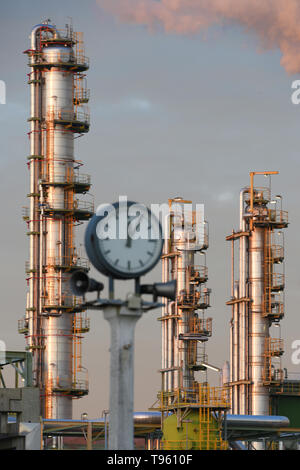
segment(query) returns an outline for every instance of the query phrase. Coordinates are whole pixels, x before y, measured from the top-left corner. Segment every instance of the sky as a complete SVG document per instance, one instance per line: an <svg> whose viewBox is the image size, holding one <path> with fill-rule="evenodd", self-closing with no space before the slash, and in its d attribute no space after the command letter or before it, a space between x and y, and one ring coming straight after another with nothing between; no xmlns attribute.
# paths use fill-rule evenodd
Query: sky
<svg viewBox="0 0 300 470"><path fill-rule="evenodd" d="M225 305L230 296L230 245L224 239L239 223L239 190L249 184L249 172L267 170L281 172L271 180L274 194L282 194L284 207L289 211L290 226L286 232L286 315L281 328L286 350L283 363L290 371L299 372L299 366L291 364L292 342L300 338L299 301L299 270L300 260L298 236L300 228L299 207L299 141L300 107L291 103L292 82L300 78L300 74L289 75L280 63L282 56L280 49L262 50L256 37L236 24L212 25L205 34L177 34L163 29L151 30L145 25L123 22L94 0L78 1L11 0L0 5L0 79L7 83L7 104L0 106L1 165L0 186L2 209L1 238L1 331L0 338L10 350L24 350L24 338L17 333L17 323L24 315L26 294L25 263L28 259L28 242L22 216L22 207L28 204L29 181L26 158L29 154L28 123L30 98L26 75L29 71L23 51L29 48L29 35L33 26L48 18L60 28L72 18L75 30L83 31L87 55L91 63L87 81L91 90L91 132L76 141L76 157L85 163L83 171L92 175L92 194L97 204L116 201L120 195L148 204L165 202L171 197L180 196L205 205L205 214L210 226L210 247L207 254L209 286L212 290L211 307L208 315L213 317L213 335L208 344L209 362L221 367L229 354L229 334L230 308ZM90 394L85 398L74 402L74 418L84 412L96 419L109 404L109 327L101 313L90 312L91 330L83 339L83 364L89 370ZM136 331L135 376L135 407L137 411L146 410L154 403L160 384L161 339L158 310L147 314L139 321ZM118 283L118 291L121 297L133 288L130 283ZM144 281L161 280L159 265ZM78 230L77 245L83 243L84 230ZM91 270L92 275L105 282L105 278Z"/></svg>

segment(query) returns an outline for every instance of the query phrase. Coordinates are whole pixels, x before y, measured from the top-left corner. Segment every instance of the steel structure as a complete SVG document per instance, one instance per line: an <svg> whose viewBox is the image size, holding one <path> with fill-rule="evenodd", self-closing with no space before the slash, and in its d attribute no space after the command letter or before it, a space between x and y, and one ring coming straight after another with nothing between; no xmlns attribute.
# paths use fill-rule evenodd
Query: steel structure
<svg viewBox="0 0 300 470"><path fill-rule="evenodd" d="M74 32L72 26L67 25L65 30L61 31L47 22L36 26L31 33L31 48L24 52L29 56L31 99L31 115L29 119L31 127L29 134L31 151L28 161L30 176L30 207L25 210L24 217L27 223L30 243L30 257L26 267L28 287L26 315L19 323L19 332L25 334L28 349L33 355L33 383L41 389L42 414L45 418L60 419L72 418L72 398L81 396L89 392L86 377L82 381L81 348L81 334L89 330L89 322L82 310L79 302L70 292L69 277L72 270L79 268L88 270L88 262L82 258L76 249L74 239L74 226L91 217L94 211L93 202L84 202L77 199L77 194L85 194L90 189L90 176L78 173L82 163L74 158L74 139L89 131L89 114L85 105L89 99L89 92L86 87L85 71L89 68L89 61L84 55L82 34Z"/></svg>
<svg viewBox="0 0 300 470"><path fill-rule="evenodd" d="M282 198L278 194L273 201L271 193L271 186L262 188L254 186L254 179L256 175L264 175L271 180L271 176L279 172L250 172L250 186L242 190L240 194L240 228L238 232L233 231L226 239L232 243L232 284L231 299L227 304L232 306L231 335L230 387L231 391L232 413L236 415L271 415L270 402L270 390L280 386L284 379L284 372L281 366L281 356L284 351L282 338L271 338L270 333L271 326L280 322L284 315L284 289L285 285L284 266L284 239L282 230L288 226L288 213L282 210ZM235 263L235 242L239 240L239 260ZM238 276L236 281L234 264L238 264Z"/></svg>
<svg viewBox="0 0 300 470"><path fill-rule="evenodd" d="M169 240L166 240L162 260L162 281L166 282L177 279L177 297L174 303L164 299L164 308L160 320L162 324L162 392L170 392L178 388L187 389L193 387L195 380L194 375L195 371L203 369L201 363L206 362L205 343L212 334L212 318L205 318L204 312L210 305L210 290L205 286L208 279L208 271L205 262L200 266L196 261L196 256L200 253L205 261L204 251L208 248L208 233L203 232L201 241L200 226L197 227L196 212L192 210L192 202L177 198L169 201L170 212L167 229L170 234Z"/></svg>
<svg viewBox="0 0 300 470"><path fill-rule="evenodd" d="M162 386L159 395L158 405L162 413L162 427L164 434L162 445L164 449L186 448L186 445L199 449L221 449L226 447L226 443L222 442L220 431L220 423L212 417L218 409L219 417L229 406L226 389L209 387L207 383L207 357L205 344L212 334L212 318L206 318L205 312L210 306L210 290L207 286L208 275L205 253L208 247L208 224L200 217L198 212L192 210L192 202L177 198L169 200L169 213L166 230L170 236L166 241L162 258L162 281L166 282L177 279L177 295L175 301L164 300L164 305L162 315L160 319L162 326ZM201 371L204 375L199 384L195 377L195 373ZM204 261L202 265L197 261L199 254ZM177 419L177 426L172 421L175 415ZM187 422L196 424L189 428ZM194 433L195 425L198 431ZM190 437L185 437L186 432ZM177 430L173 435L173 429Z"/></svg>

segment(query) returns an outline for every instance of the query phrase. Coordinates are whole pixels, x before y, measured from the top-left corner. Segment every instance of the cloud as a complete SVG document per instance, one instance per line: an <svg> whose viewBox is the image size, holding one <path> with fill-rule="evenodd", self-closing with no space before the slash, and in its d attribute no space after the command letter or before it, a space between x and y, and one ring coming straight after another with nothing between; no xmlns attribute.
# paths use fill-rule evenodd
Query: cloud
<svg viewBox="0 0 300 470"><path fill-rule="evenodd" d="M158 26L163 27L166 32L174 32L180 34L194 34L205 31L213 25L236 24L241 26L245 32L252 32L258 37L261 47L265 50L279 48L282 53L281 63L288 73L292 74L300 72L300 0L160 0L97 0L98 5L125 22L147 25L151 30L155 30Z"/></svg>

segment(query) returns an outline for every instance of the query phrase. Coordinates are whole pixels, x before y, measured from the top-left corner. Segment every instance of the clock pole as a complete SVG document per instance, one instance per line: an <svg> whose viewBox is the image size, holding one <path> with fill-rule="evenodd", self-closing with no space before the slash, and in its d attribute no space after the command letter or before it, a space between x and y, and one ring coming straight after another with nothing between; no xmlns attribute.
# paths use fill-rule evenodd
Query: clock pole
<svg viewBox="0 0 300 470"><path fill-rule="evenodd" d="M110 401L109 432L109 450L134 450L134 426L133 419L134 387L134 337L136 324L143 314L140 297L136 295L132 295L128 300L128 305L124 306L109 305L103 308L104 312L104 318L109 322L111 334L110 359Z"/></svg>

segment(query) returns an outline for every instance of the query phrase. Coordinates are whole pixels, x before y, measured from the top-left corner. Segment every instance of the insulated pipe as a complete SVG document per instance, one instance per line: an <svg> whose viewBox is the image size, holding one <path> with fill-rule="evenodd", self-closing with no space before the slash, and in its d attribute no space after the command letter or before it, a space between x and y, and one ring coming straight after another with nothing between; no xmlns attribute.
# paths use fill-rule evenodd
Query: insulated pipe
<svg viewBox="0 0 300 470"><path fill-rule="evenodd" d="M177 259L177 280L178 296L182 292L189 293L189 287L186 276L187 276L187 268L194 265L194 253L189 250L189 246L187 238L189 233L186 229L186 225L183 230L181 227L176 230L176 235L175 250L177 249L180 253ZM179 364L182 368L181 386L185 389L191 388L193 381L193 373L190 368L188 362L189 361L188 354L188 343L185 339L180 341ZM187 308L179 311L182 318L179 324L178 336L181 334L185 334L189 332L189 320L190 312Z"/></svg>
<svg viewBox="0 0 300 470"><path fill-rule="evenodd" d="M168 320L163 319L162 322L162 356L161 361L162 359L162 365L161 363L162 370L166 370L166 321ZM163 258L162 263L162 282L166 282L166 273L167 263L165 258ZM164 306L163 309L163 317L166 317L168 314L168 303L167 299L163 299ZM167 389L166 384L167 380L166 373L164 373L162 377L162 391L166 391ZM164 254L166 254L166 241L165 243Z"/></svg>
<svg viewBox="0 0 300 470"><path fill-rule="evenodd" d="M290 426L290 422L288 418L283 416L273 416L255 415L257 416L249 415L235 415L227 414L225 419L226 423L226 427L231 430L232 429L246 430L251 429L268 428L277 429L286 427L286 428Z"/></svg>
<svg viewBox="0 0 300 470"><path fill-rule="evenodd" d="M239 378L239 305L237 302L234 306L233 311L232 339L232 380L234 383L233 388L233 413L236 414L238 413L239 405L239 400L238 387L236 384ZM234 298L237 299L239 298L239 286L237 283L234 287Z"/></svg>
<svg viewBox="0 0 300 470"><path fill-rule="evenodd" d="M264 248L265 228L255 227L251 234L249 251L250 263L250 274L251 296L252 303L251 306L251 323L250 340L251 344L249 361L251 386L251 413L254 415L269 415L269 394L268 389L264 384L264 378L263 376L266 341L269 335L269 327L268 320L262 316L263 312L264 286Z"/></svg>
<svg viewBox="0 0 300 470"><path fill-rule="evenodd" d="M40 168L41 164L38 157L42 155L42 130L41 126L42 114L42 95L41 72L34 69L31 74L30 95L31 93L30 134L30 149L31 153L30 166L30 214L29 218L30 252L30 256L29 267L31 275L29 282L29 300L27 313L29 322L28 342L29 348L37 348L33 358L33 376L35 385L39 385L41 380L40 363L40 322L39 318L40 312L40 297L39 278L42 276L39 270L40 262L39 237L40 237L39 208L39 188ZM46 28L55 35L55 27L41 24L35 26L31 33L31 50L35 52L38 48L38 37L42 30ZM33 65L36 58L33 55Z"/></svg>
<svg viewBox="0 0 300 470"><path fill-rule="evenodd" d="M175 390L180 388L180 372L179 351L179 341L178 337L179 333L179 323L177 319L174 323L173 345L174 351L174 361L173 366L177 369L172 372L173 376L173 381ZM178 271L178 257L177 255L174 259L174 278L176 278L176 274ZM178 313L178 307L176 311L176 307L178 300L175 304L175 309L174 313ZM178 287L177 285L177 300L178 298Z"/></svg>
<svg viewBox="0 0 300 470"><path fill-rule="evenodd" d="M229 441L229 445L232 450L244 451L248 450L244 443L241 441Z"/></svg>
<svg viewBox="0 0 300 470"><path fill-rule="evenodd" d="M31 34L31 49L33 50L37 50L37 35L40 31L45 30L52 33L54 37L55 38L59 37L59 35L55 26L54 25L44 24L38 24L33 27Z"/></svg>
<svg viewBox="0 0 300 470"><path fill-rule="evenodd" d="M245 381L247 378L247 331L247 306L245 302L241 302L239 308L240 312L239 319L239 374L238 381ZM247 293L246 287L248 266L247 253L247 246L248 242L245 236L240 237L240 252L239 269L240 273L239 286L239 298L245 298ZM245 384L242 384L238 386L240 391L239 396L239 408L235 410L241 414L247 414L247 388ZM244 195L249 191L248 188L243 188L240 193L240 228L241 232L246 232L246 222L244 216Z"/></svg>
<svg viewBox="0 0 300 470"><path fill-rule="evenodd" d="M33 70L31 77L30 91L31 97L31 107L30 120L31 124L30 131L30 148L31 152L30 169L30 218L29 223L30 245L30 256L29 267L31 275L29 282L29 300L27 308L28 323L29 330L28 335L28 345L32 348L37 348L33 358L33 375L35 386L39 385L41 380L40 361L40 321L39 317L40 313L40 285L39 278L41 278L40 265L40 258L39 239L42 235L40 231L39 212L39 194L40 162L38 157L42 155L42 130L41 126L42 114L42 98L41 71ZM55 36L57 34L55 28L50 25L39 24L34 27L31 33L31 51L38 51L38 38L42 30L46 29ZM33 64L35 60L35 56L33 56Z"/></svg>

